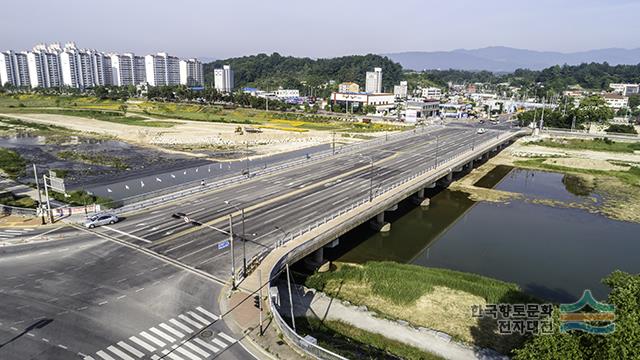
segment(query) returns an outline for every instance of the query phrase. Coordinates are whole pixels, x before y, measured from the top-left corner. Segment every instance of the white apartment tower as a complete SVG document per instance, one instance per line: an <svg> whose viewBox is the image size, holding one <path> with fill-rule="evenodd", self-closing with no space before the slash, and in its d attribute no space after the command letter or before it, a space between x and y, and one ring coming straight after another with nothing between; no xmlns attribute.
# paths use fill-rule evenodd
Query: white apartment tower
<svg viewBox="0 0 640 360"><path fill-rule="evenodd" d="M232 91L234 87L234 75L233 71L229 65L224 65L222 69L214 69L214 86L217 91L224 92L228 93Z"/></svg>
<svg viewBox="0 0 640 360"><path fill-rule="evenodd" d="M91 69L95 87L96 86L104 86L113 84L112 78L112 74L111 57L99 52L91 49L88 53L90 57L91 61Z"/></svg>
<svg viewBox="0 0 640 360"><path fill-rule="evenodd" d="M366 72L365 92L370 93L382 93L382 68L374 68L374 72Z"/></svg>
<svg viewBox="0 0 640 360"><path fill-rule="evenodd" d="M62 85L61 78L61 70L58 51L62 49L56 44L48 48L41 45L34 47L34 51L27 53L27 61L30 83L32 88L39 87L45 88L54 87L58 87Z"/></svg>
<svg viewBox="0 0 640 360"><path fill-rule="evenodd" d="M112 85L119 86L134 85L133 78L133 58L132 54L112 54L110 55L112 74Z"/></svg>
<svg viewBox="0 0 640 360"><path fill-rule="evenodd" d="M190 59L186 60L180 60L180 84L191 86L199 86L203 84L203 70L202 63L195 59Z"/></svg>
<svg viewBox="0 0 640 360"><path fill-rule="evenodd" d="M27 54L23 52L17 53L13 51L9 51L5 52L0 52L0 85L4 86L7 83L17 87L26 87L30 86L29 74L27 62Z"/></svg>
<svg viewBox="0 0 640 360"><path fill-rule="evenodd" d="M180 65L178 57L170 56L165 53L158 53L154 55L148 55L145 57L146 77L147 82L152 86L159 86L178 85L180 82Z"/></svg>

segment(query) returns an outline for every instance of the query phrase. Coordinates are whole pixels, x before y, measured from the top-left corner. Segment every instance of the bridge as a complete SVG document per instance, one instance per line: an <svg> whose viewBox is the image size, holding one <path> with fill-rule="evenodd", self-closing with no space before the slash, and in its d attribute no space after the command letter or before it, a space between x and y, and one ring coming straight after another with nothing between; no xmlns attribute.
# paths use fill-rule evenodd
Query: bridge
<svg viewBox="0 0 640 360"><path fill-rule="evenodd" d="M434 126L421 128L392 137L378 139L341 152L272 172L237 181L203 193L184 197L177 202L153 208L130 216L121 223L99 228L96 232L134 244L208 274L226 283L232 276L239 283L262 258L271 251L318 228L323 228L321 236L314 237L303 252L296 255L301 258L313 253L317 263L322 261L322 248L353 228L367 222L381 231L390 231L391 225L385 221L385 213L395 210L399 202L410 197L425 206L424 189L446 184L452 180L453 174L472 168L476 162L485 160L523 134L524 130L492 130L479 134L475 128ZM233 224L233 236L229 236L230 223Z"/></svg>

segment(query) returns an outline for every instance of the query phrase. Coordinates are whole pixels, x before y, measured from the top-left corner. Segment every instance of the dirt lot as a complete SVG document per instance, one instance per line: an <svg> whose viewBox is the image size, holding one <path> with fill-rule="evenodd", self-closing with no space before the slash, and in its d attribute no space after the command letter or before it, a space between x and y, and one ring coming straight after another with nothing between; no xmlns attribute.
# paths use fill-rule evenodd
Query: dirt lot
<svg viewBox="0 0 640 360"><path fill-rule="evenodd" d="M78 131L112 136L122 140L140 145L157 147L167 151L178 152L186 146L194 150L201 149L222 148L228 149L243 148L248 144L255 155L263 155L295 150L332 141L332 134L327 131L310 130L305 132L296 132L271 129L263 129L261 133L248 133L240 134L236 133L237 124L231 124L169 119L157 120L153 121L166 121L178 124L168 128L136 126L63 115L41 114L0 114L6 117L46 124L62 126ZM189 151L188 154L194 156L206 156L206 152ZM357 141L357 138L345 138L336 136L336 140L343 141Z"/></svg>

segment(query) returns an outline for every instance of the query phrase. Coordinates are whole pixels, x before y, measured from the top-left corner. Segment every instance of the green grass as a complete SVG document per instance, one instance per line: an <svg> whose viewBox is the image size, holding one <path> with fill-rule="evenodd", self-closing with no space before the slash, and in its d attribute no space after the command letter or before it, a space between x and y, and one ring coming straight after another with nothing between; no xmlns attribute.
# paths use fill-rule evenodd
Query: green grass
<svg viewBox="0 0 640 360"><path fill-rule="evenodd" d="M483 298L489 303L498 303L502 302L519 303L534 300L529 296L523 293L517 285L474 274L436 268L426 268L421 266L391 262L368 262L361 266L357 266L345 264L335 271L323 273L316 273L307 278L306 286L324 291L329 290L329 296L341 296L341 294L325 287L329 281L335 280L369 284L373 294L388 300L396 304L412 304L422 296L432 291L435 286L441 286L466 292Z"/></svg>
<svg viewBox="0 0 640 360"><path fill-rule="evenodd" d="M548 140L539 140L541 141L526 143L532 145L536 145L555 148L575 150L581 150L604 151L612 152L631 153L635 151L640 151L640 143L636 142L633 143L629 142L616 142L606 138L602 139L596 139L592 140L578 139Z"/></svg>
<svg viewBox="0 0 640 360"><path fill-rule="evenodd" d="M61 115L80 117L128 125L151 127L158 127L167 128L178 124L174 122L146 120L145 118L138 116L126 116L120 112L111 111L64 109L31 109L28 108L15 111L21 113L35 113Z"/></svg>
<svg viewBox="0 0 640 360"><path fill-rule="evenodd" d="M313 318L296 318L296 325L298 332L304 336L308 334L316 338L319 345L331 351L351 359L397 359L420 360L432 360L443 359L438 356L394 340L389 339L381 335L363 330L340 321L323 321Z"/></svg>
<svg viewBox="0 0 640 360"><path fill-rule="evenodd" d="M8 195L10 196L4 196L0 197L0 204L16 207L25 208L36 208L36 202L28 196L14 196Z"/></svg>
<svg viewBox="0 0 640 360"><path fill-rule="evenodd" d="M170 112L148 111L148 110L143 113L152 117L172 119L178 119L195 121L199 121L221 123L246 124L251 125L257 125L262 124L262 122L246 119L239 119L213 113L203 112L182 112L178 111L174 112Z"/></svg>
<svg viewBox="0 0 640 360"><path fill-rule="evenodd" d="M15 179L25 174L25 168L27 164L26 160L17 153L8 149L0 148L0 167L10 178Z"/></svg>
<svg viewBox="0 0 640 360"><path fill-rule="evenodd" d="M58 133L63 133L67 134L73 132L73 131L66 128L54 125L49 125L25 121L22 120L3 117L0 117L0 122L3 128L10 129L21 129L34 132L41 135L46 135Z"/></svg>
<svg viewBox="0 0 640 360"><path fill-rule="evenodd" d="M128 164L118 157L108 156L100 154L92 154L76 152L75 151L63 150L65 151L60 151L56 154L58 158L69 160L73 160L91 164L109 166L118 169L124 170L128 168Z"/></svg>
<svg viewBox="0 0 640 360"><path fill-rule="evenodd" d="M97 98L88 96L56 95L26 94L0 94L0 108L7 108L2 110L17 108L42 107L65 107L94 106L100 106L116 108L123 102L108 100L101 100Z"/></svg>
<svg viewBox="0 0 640 360"><path fill-rule="evenodd" d="M536 159L518 160L514 162L515 165L520 167L541 169L565 173L577 173L598 176L608 176L615 177L627 184L640 187L640 167L632 166L628 171L614 170L607 170L609 171L592 169L575 168L551 164L545 163L545 158L534 158Z"/></svg>

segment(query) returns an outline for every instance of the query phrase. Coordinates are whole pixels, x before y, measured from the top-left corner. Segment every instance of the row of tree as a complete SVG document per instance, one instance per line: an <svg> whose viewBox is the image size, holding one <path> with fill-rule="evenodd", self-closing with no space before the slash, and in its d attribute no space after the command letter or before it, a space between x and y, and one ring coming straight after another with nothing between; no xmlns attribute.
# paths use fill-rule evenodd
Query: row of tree
<svg viewBox="0 0 640 360"><path fill-rule="evenodd" d="M538 122L543 118L545 127L565 128L584 129L583 124L588 123L604 123L614 118L614 112L600 95L594 95L582 99L578 107L574 106L573 98L565 98L563 102L553 109L543 109L530 110L519 114L518 117L521 126L527 126L534 121Z"/></svg>

